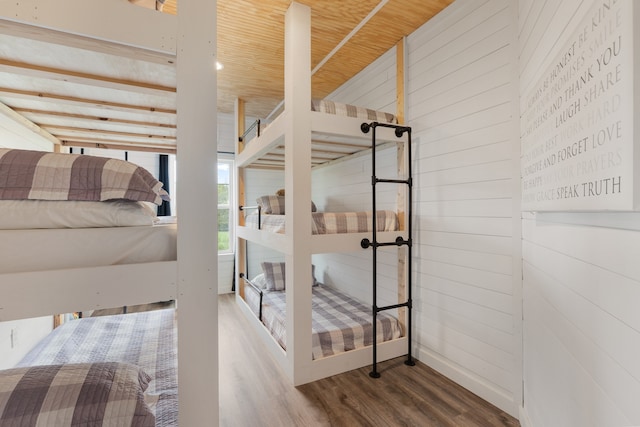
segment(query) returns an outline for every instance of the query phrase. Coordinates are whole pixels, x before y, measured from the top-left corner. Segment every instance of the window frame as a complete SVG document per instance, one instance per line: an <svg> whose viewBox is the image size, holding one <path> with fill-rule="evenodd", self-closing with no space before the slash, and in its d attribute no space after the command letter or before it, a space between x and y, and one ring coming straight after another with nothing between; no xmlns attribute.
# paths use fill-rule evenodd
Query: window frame
<svg viewBox="0 0 640 427"><path fill-rule="evenodd" d="M234 177L235 173L234 164L234 156L223 154L218 153L217 166L218 169L220 164L229 164L229 174L228 203L224 204L218 203L217 210L226 209L229 213L228 217L229 219L229 249L225 250L218 250L219 255L235 253L235 230L234 217L232 209L234 205L235 187ZM219 194L218 196L218 202L219 200Z"/></svg>

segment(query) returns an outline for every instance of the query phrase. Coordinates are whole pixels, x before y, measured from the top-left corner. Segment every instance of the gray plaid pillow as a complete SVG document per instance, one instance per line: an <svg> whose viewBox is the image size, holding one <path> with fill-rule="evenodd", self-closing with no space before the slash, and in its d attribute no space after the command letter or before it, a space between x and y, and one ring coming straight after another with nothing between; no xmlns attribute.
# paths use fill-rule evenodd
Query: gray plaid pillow
<svg viewBox="0 0 640 427"><path fill-rule="evenodd" d="M261 265L265 278L267 284L266 289L268 291L281 291L285 289L285 263L283 262L278 263L266 262L262 262Z"/></svg>
<svg viewBox="0 0 640 427"><path fill-rule="evenodd" d="M285 213L285 196L270 195L266 195L260 197L256 199L256 203L260 206L261 212L265 214L284 215ZM317 208L313 201L311 203L311 211L316 213Z"/></svg>
<svg viewBox="0 0 640 427"><path fill-rule="evenodd" d="M261 265L266 285L265 289L268 291L278 291L285 290L285 263L283 262L276 263L266 262L262 262ZM315 277L315 265L312 265L312 286L316 286L320 284Z"/></svg>

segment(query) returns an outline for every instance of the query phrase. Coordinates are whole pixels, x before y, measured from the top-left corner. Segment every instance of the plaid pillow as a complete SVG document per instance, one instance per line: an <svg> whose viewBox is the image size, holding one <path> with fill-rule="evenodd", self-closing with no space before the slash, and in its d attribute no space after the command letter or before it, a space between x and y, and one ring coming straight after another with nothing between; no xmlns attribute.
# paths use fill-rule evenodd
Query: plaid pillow
<svg viewBox="0 0 640 427"><path fill-rule="evenodd" d="M136 201L146 201L161 205L164 200L169 200L168 193L163 189L163 185L145 169L127 161L86 155L44 152L38 151L0 148L0 199L9 200L57 200L102 201L117 199L124 199Z"/></svg>
<svg viewBox="0 0 640 427"><path fill-rule="evenodd" d="M140 368L129 363L95 363L31 366L0 371L0 426L62 425L87 426L99 425L155 426L155 417L144 400L144 393L151 378Z"/></svg>
<svg viewBox="0 0 640 427"><path fill-rule="evenodd" d="M256 201L261 208L262 213L267 214L281 215L285 214L285 197L283 196L269 195L259 197Z"/></svg>
<svg viewBox="0 0 640 427"><path fill-rule="evenodd" d="M261 265L265 277L266 283L266 291L281 291L285 289L285 263L283 262L280 263L262 262Z"/></svg>
<svg viewBox="0 0 640 427"><path fill-rule="evenodd" d="M267 286L262 289L269 291L280 291L285 289L285 262L278 263L262 262L261 265L263 271L264 281ZM312 265L312 286L316 286L320 284L315 277L315 265ZM256 279L260 276L259 274Z"/></svg>
<svg viewBox="0 0 640 427"><path fill-rule="evenodd" d="M257 204L261 207L261 212L265 214L284 215L285 213L285 196L269 195L265 195L267 196L262 196L256 199ZM311 203L311 211L316 213L317 208L313 201Z"/></svg>

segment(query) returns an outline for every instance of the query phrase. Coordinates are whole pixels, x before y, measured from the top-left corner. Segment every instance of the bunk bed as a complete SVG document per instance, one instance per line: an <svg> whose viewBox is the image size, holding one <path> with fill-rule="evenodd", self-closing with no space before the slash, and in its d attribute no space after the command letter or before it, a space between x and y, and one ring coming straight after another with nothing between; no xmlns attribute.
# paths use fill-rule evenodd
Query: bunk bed
<svg viewBox="0 0 640 427"><path fill-rule="evenodd" d="M373 331L370 307L335 288L325 286L312 279L313 284L311 308L312 312L312 359L314 360L373 345ZM245 301L280 346L286 351L286 290L268 291L258 285L262 281L259 275L247 283L251 286L245 288ZM376 342L383 342L400 338L403 333L402 325L396 317L388 314L381 314L377 319Z"/></svg>
<svg viewBox="0 0 640 427"><path fill-rule="evenodd" d="M0 148L0 228L3 232L0 244L1 274L59 269L170 261L176 261L176 229L175 218L158 219L154 208L170 197L159 182L145 169L127 161L75 154L51 153L40 151Z"/></svg>
<svg viewBox="0 0 640 427"><path fill-rule="evenodd" d="M208 65L216 50L216 27L209 22L216 15L215 2L200 1L188 2L181 6L181 19L119 1L89 2L82 0L64 0L55 3L38 0L27 0L4 5L0 20L1 31L21 45L23 39L51 45L60 61L79 60L65 56L67 49L86 56L85 61L109 68L123 58L144 63L142 69L134 68L147 78L153 78L158 67L171 68L174 88L171 99L182 143L180 147L178 189L184 209L179 220L180 238L176 241L176 225L140 225L109 230L83 229L54 229L22 230L20 225L0 230L0 253L3 258L0 274L0 321L19 319L77 311L176 300L181 307L176 344L171 346L173 352L182 349L177 367L180 374L179 420L181 425L203 425L218 419L218 405L199 405L203 398L217 402L217 302L216 281L216 249L209 243L216 238L214 221L208 213L216 210L216 200L190 191L195 186L210 195L215 194L215 176L207 173L216 158L216 144L211 144L210 135L216 135L216 123L205 118L216 114L216 73ZM81 104L76 93L55 93L74 83L87 88L91 84L84 74L77 73L69 77L60 77L59 70L40 67L27 68L16 58L4 64L3 72L22 72L28 77L44 73L58 81L54 88L38 86L38 77L32 79L33 87L2 88L5 96L27 97L34 93L46 102ZM137 239L142 228L161 238L150 244L142 243L127 255L120 250L121 259L84 262L58 249L56 245L67 244L82 233L99 246L108 246L103 233L119 233L119 238ZM65 144L2 103L0 110L4 124L7 117L28 133L42 136L42 151L59 151ZM165 93L167 89L151 84L122 83L111 76L98 81L96 85L124 96ZM39 251L9 246L18 239L36 247L43 246L52 234L54 245ZM86 107L112 109L122 106L111 99L97 100ZM167 250L161 255L148 253L148 246L162 246ZM107 356L101 367L108 371L114 367L107 363L121 363ZM211 332L201 336L197 330L205 322ZM122 368L118 375L130 376L131 370ZM23 371L20 375L38 375L39 368L27 374ZM6 257L13 261L20 260L16 266L5 262ZM60 370L69 365L66 360L60 360ZM23 79L2 80L15 85ZM168 324L160 322L155 325L167 330ZM153 109L146 109L152 114L167 114ZM149 387L146 380L140 380L141 388ZM177 425L175 415L170 423L158 425ZM212 95L206 98L198 96L203 91ZM179 48L181 53L179 63L175 55ZM116 338L138 338L124 334ZM187 351L197 346L199 352Z"/></svg>
<svg viewBox="0 0 640 427"><path fill-rule="evenodd" d="M284 111L263 129L256 122L257 134L251 141L241 136L244 117L238 117L238 143L236 152L239 212L236 233L238 239L236 265L238 272L236 299L268 348L295 385L302 384L369 364L373 357L374 363L373 376L378 376L375 368L376 358L383 360L408 354L407 364L412 364L409 347L410 339L410 298L388 307L377 307L374 288L373 307L369 308L368 320L372 325L372 337L377 335L373 314L388 309L397 309L402 336L391 335L387 341L354 348L348 345L330 355L314 350L318 335L311 332L317 325L311 310L314 292L308 278L312 276L312 255L331 252L353 252L386 245L385 241L404 249L410 246L409 231L405 218L406 196L410 189L402 190L397 212L391 212L393 226L386 229L385 220L377 222L375 199L368 220L360 221L365 227L326 234L317 232L322 228L315 224L308 206L314 206L311 197L311 167L363 152L375 153L378 149L395 148L401 166L407 164L407 128L394 123L394 117L364 108L311 99L310 70L310 8L293 2L288 9L285 19L285 92ZM263 206L247 207L244 195L250 183L245 181L244 171L250 168L284 169L284 205L288 208L278 216L279 226L264 226ZM264 292L248 275L246 248L248 241L284 253L282 277L287 276L286 292ZM399 293L406 296L406 264L403 260ZM276 302L287 307L274 315L270 308ZM281 330L274 339L269 330ZM249 209L258 210L245 217L244 212ZM404 179L401 184L410 184L410 179ZM374 129L373 144L370 129ZM266 317L267 328L262 324Z"/></svg>
<svg viewBox="0 0 640 427"><path fill-rule="evenodd" d="M12 369L0 371L0 381L3 385L3 393L0 397L0 423L6 422L10 425L30 425L36 419L40 425L77 425L81 420L89 425L118 425L172 427L178 424L177 357L176 346L176 310L169 308L161 310L95 317L87 317L65 322L42 340ZM32 391L36 385L40 388L38 394ZM9 381L13 381L12 388L5 387ZM95 396L100 396L97 402Z"/></svg>

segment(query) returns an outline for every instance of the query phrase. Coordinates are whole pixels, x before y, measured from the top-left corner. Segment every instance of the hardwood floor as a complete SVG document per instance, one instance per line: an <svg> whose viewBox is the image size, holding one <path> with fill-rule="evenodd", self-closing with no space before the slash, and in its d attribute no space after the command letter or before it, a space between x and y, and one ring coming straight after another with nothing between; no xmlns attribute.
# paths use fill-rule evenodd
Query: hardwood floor
<svg viewBox="0 0 640 427"><path fill-rule="evenodd" d="M219 336L220 426L262 426L266 427L287 426L432 426L463 427L520 426L517 420L419 362L413 367L404 366L404 358L394 359L377 365L382 378L374 379L369 377L370 366L294 388L258 339L237 306L231 293L219 297Z"/></svg>

